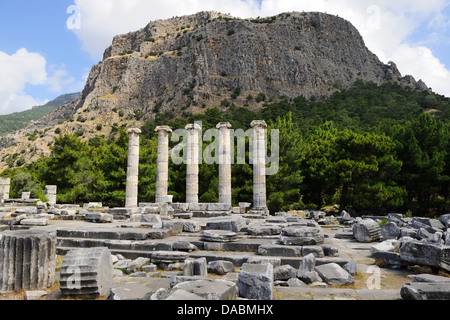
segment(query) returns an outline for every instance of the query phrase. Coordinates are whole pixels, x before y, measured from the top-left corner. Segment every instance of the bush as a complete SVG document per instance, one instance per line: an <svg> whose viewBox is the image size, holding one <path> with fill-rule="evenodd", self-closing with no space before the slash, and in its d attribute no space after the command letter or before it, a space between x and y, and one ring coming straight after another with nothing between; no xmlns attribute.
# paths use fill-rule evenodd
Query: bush
<svg viewBox="0 0 450 320"><path fill-rule="evenodd" d="M224 107L229 107L231 105L230 101L226 100L228 99L223 99L225 100L222 100L220 105Z"/></svg>
<svg viewBox="0 0 450 320"><path fill-rule="evenodd" d="M258 103L266 100L266 95L263 93L259 93L256 98L255 100L257 101L255 102L259 102Z"/></svg>

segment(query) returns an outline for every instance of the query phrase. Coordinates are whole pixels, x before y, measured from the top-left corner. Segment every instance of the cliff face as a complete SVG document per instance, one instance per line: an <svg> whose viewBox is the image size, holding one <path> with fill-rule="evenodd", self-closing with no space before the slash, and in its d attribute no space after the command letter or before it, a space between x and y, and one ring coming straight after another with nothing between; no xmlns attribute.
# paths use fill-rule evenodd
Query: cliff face
<svg viewBox="0 0 450 320"><path fill-rule="evenodd" d="M225 99L237 105L258 108L258 103L246 99L249 94L254 96L261 92L275 98L305 96L327 97L337 90L349 87L358 79L380 82L398 80L406 85L417 86L414 79L403 79L394 64L386 65L367 49L358 31L347 21L338 17L320 13L286 13L270 18L241 20L211 12L202 12L195 15L152 22L139 31L115 37L111 46L104 52L104 60L94 67L90 75L79 106L118 107L141 108L149 118L156 112L177 112L186 110L193 113L201 111L202 107L217 106ZM241 89L237 97L231 95L236 87Z"/></svg>
<svg viewBox="0 0 450 320"><path fill-rule="evenodd" d="M210 107L226 108L233 103L254 110L260 109L264 103L256 97L261 93L272 99L299 96L325 98L338 90L348 88L358 79L380 83L392 81L421 90L429 90L422 81L417 82L412 76L402 77L394 62L386 65L367 49L358 31L347 21L338 17L321 13L286 13L263 19L238 19L215 12L201 12L194 15L150 22L146 27L138 31L114 37L111 47L106 49L103 60L92 68L85 87L78 100L64 106L25 129L0 139L0 170L5 168L7 155L25 154L27 163L47 154L58 131L72 132L85 138L111 133L111 127L139 125L161 113L180 115L184 112L199 113Z"/></svg>

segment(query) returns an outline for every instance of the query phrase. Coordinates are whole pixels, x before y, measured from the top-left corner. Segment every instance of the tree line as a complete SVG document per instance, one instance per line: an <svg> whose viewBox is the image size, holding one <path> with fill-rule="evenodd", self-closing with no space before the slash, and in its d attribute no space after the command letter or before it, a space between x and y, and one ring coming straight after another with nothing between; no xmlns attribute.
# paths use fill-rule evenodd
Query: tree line
<svg viewBox="0 0 450 320"><path fill-rule="evenodd" d="M216 108L207 110L205 114L176 118L166 114L158 114L156 119L142 126L139 173L139 202L153 202L155 197L157 144L156 125L168 125L177 130L194 121L202 121L204 131L213 128L220 122L230 122L234 128L248 129L252 120L263 119L269 124L268 130L279 129L279 148L280 162L278 174L267 177L267 202L271 212L299 209L319 209L325 206L338 204L341 210L353 210L357 213L372 212L410 212L416 215L435 215L450 212L450 127L449 123L450 99L436 94L421 92L390 83L378 86L374 83L359 81L351 88L337 93L328 99L307 99L301 97L266 103L264 109L257 113L231 105L225 113ZM58 185L58 201L62 203L80 203L92 201L101 201L110 206L124 206L128 139L123 127L118 132L107 137L100 136L84 141L72 134L63 133L56 139L50 156L19 168L6 169L0 176L12 178L12 197L19 197L22 191L31 191L33 197L42 197L44 185ZM232 164L233 203L252 202L253 176L252 167L247 160L245 164ZM218 165L201 164L199 170L199 202L218 202ZM169 194L173 194L175 202L185 202L186 165L169 163Z"/></svg>

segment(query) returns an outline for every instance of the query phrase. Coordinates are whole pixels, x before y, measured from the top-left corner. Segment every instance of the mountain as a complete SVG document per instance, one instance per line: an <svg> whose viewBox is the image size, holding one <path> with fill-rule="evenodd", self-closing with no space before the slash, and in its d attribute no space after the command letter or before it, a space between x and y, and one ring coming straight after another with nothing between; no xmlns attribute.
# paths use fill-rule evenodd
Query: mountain
<svg viewBox="0 0 450 320"><path fill-rule="evenodd" d="M78 107L129 108L141 110L150 118L159 112L179 113L183 111L198 113L206 106L230 106L224 100L237 105L257 108L262 105L257 101L245 99L250 95L254 97L261 93L274 98L288 97L293 98L299 96L325 98L338 90L348 88L358 79L374 82L380 84L386 81L395 81L424 90L429 90L420 80L418 84L412 76L402 77L394 62L386 65L367 49L357 29L344 19L323 13L285 13L270 18L241 20L214 12L201 12L194 15L152 22L138 31L115 37L111 46L105 51L103 60L92 69Z"/></svg>
<svg viewBox="0 0 450 320"><path fill-rule="evenodd" d="M283 13L269 18L239 19L213 11L163 20L152 21L143 29L114 37L111 46L105 50L103 60L93 67L79 98L66 104L22 130L6 136L0 139L0 169L5 166L6 155L26 154L26 163L47 154L58 132L68 132L84 138L89 138L99 135L107 136L115 132L119 126L139 126L162 115L174 118L184 115L204 113L207 109L217 107L225 111L235 106L257 111L261 110L266 102L301 96L323 101L334 93L351 87L358 80L374 82L378 85L388 82L422 91L431 91L421 80L417 81L411 76L402 76L393 61L385 65L367 48L357 29L349 22L336 16L314 12L299 12Z"/></svg>
<svg viewBox="0 0 450 320"><path fill-rule="evenodd" d="M36 106L28 110L7 115L0 115L0 136L22 129L26 127L33 121L38 120L54 111L58 108L64 105L73 100L77 99L80 93L74 93L70 94L65 94L58 97L42 106Z"/></svg>

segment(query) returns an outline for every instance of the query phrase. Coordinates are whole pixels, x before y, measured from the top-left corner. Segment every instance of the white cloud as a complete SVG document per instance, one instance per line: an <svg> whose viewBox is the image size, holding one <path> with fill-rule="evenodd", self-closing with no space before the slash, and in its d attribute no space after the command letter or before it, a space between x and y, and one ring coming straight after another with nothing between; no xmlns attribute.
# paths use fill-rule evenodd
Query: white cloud
<svg viewBox="0 0 450 320"><path fill-rule="evenodd" d="M430 49L425 47L412 47L406 44L403 44L396 49L391 56L391 60L396 62L399 69L404 74L410 74L414 76L416 80L423 79L427 85L433 89L433 91L444 95L450 98L450 71L435 57Z"/></svg>
<svg viewBox="0 0 450 320"><path fill-rule="evenodd" d="M39 54L29 52L23 48L18 50L15 54L9 55L0 51L0 114L22 111L27 109L42 102L24 93L24 90L27 84L36 85L40 85L44 84L47 78L47 74L45 68L47 60Z"/></svg>
<svg viewBox="0 0 450 320"><path fill-rule="evenodd" d="M396 62L403 74L410 74L417 78L421 78L439 93L449 95L448 91L442 91L442 86L434 85L443 79L438 75L449 73L448 69L429 51L426 57L422 54L425 43L416 44L407 42L418 28L432 28L435 41L446 34L436 32L437 26L448 26L448 17L442 13L448 4L448 0L376 0L317 0L313 1L305 0L262 0L260 7L257 0L224 0L220 1L212 0L168 0L164 1L144 0L132 0L128 1L116 0L74 0L80 11L80 28L72 30L78 37L84 49L97 59L101 59L104 51L111 43L114 36L143 28L152 20L163 19L184 15L206 10L213 10L234 15L243 18L275 15L283 12L298 11L318 11L337 15L350 21L360 32L363 37L368 48L378 56L385 63L392 59ZM416 66L419 62L410 57L421 57L421 62L432 63L428 68L434 72L420 72ZM405 51L405 44L409 49Z"/></svg>
<svg viewBox="0 0 450 320"><path fill-rule="evenodd" d="M42 99L36 98L27 93L28 86L35 86L42 89L43 93L53 96L70 92L78 92L82 90L85 84L87 77L87 72L77 83L76 79L69 75L65 65L52 65L47 68L47 62L45 58L38 53L29 52L26 48L21 48L16 53L9 55L0 51L0 114L8 114L27 110L36 105L42 105L49 101L48 99Z"/></svg>

